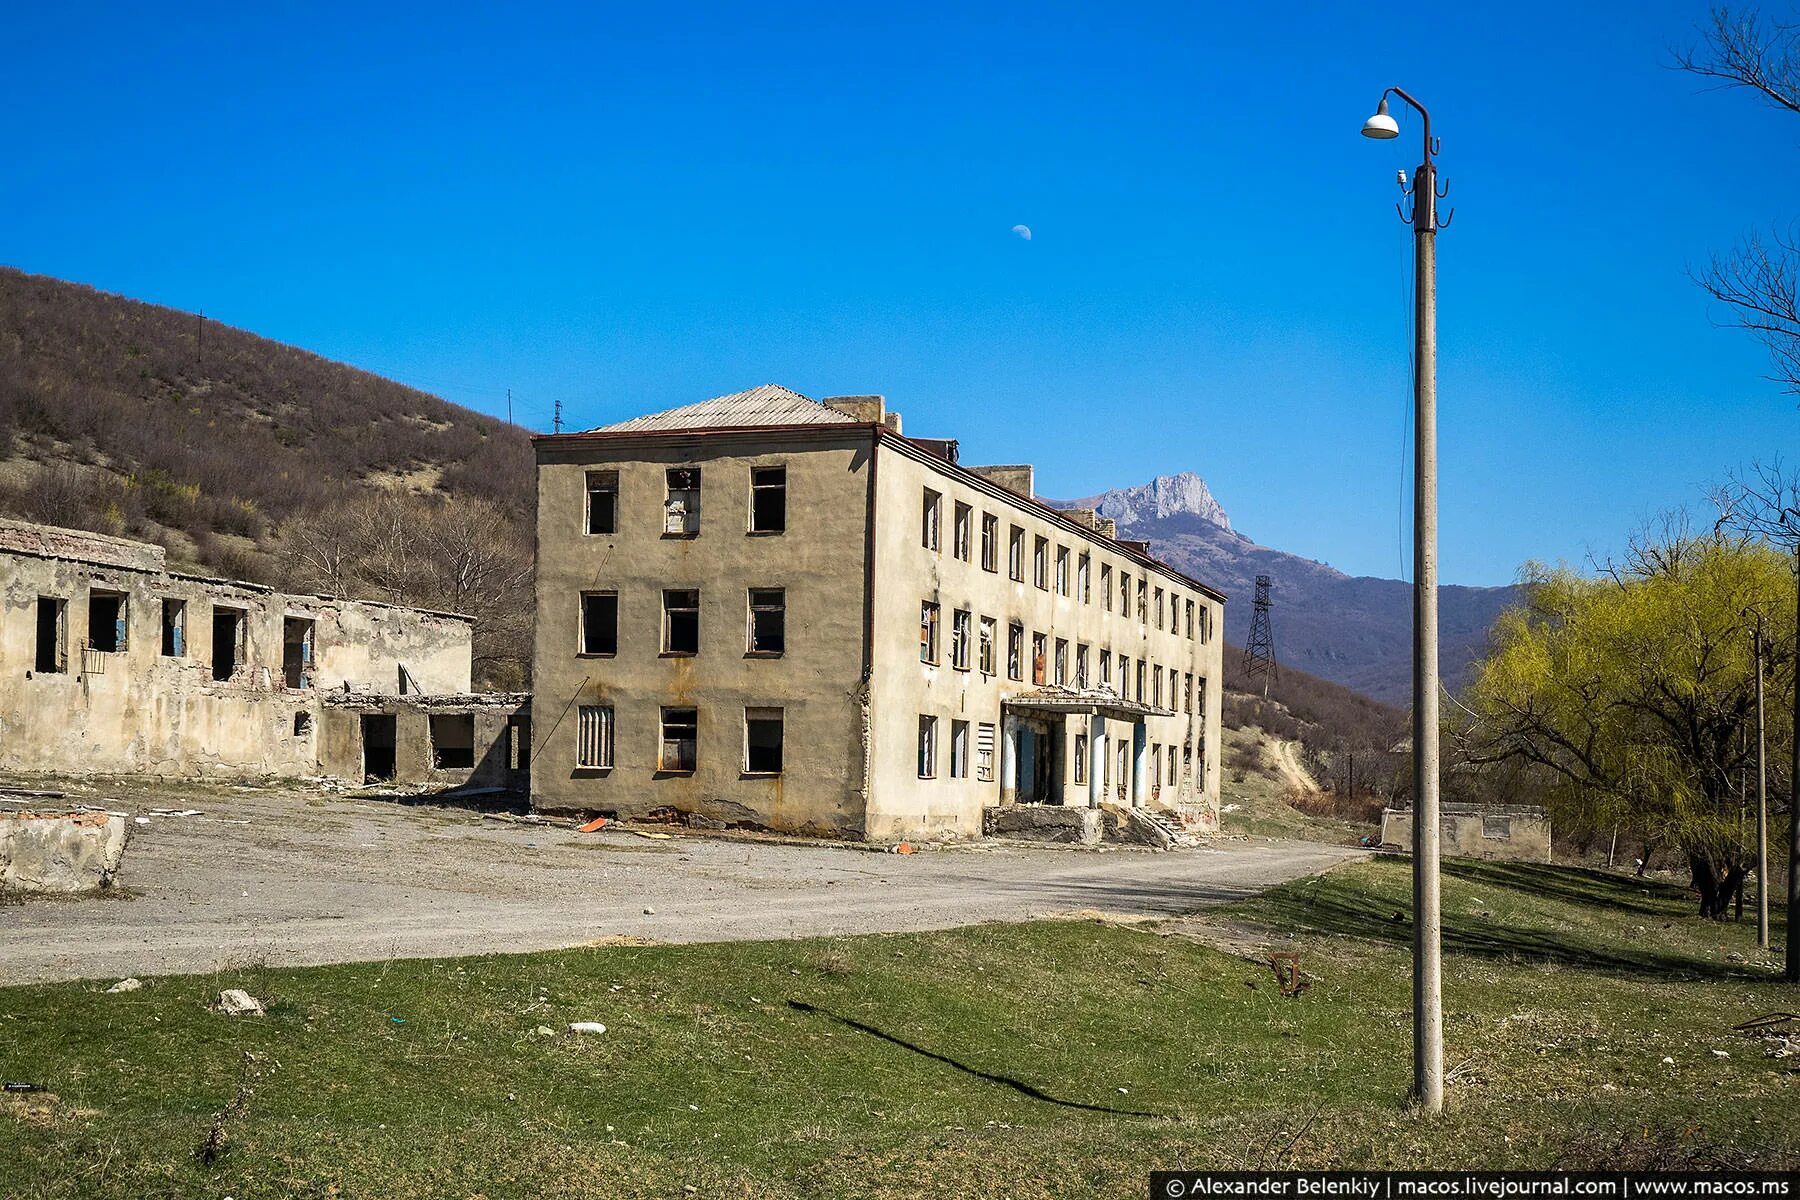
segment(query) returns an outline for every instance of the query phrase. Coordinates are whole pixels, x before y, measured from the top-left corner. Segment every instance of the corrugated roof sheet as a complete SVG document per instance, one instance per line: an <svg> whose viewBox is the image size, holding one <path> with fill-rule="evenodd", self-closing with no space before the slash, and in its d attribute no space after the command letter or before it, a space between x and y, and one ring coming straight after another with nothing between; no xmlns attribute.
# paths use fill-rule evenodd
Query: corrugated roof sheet
<svg viewBox="0 0 1800 1200"><path fill-rule="evenodd" d="M773 425L854 423L851 416L779 385L766 384L751 389L660 412L638 416L622 422L598 427L590 432L623 432Z"/></svg>

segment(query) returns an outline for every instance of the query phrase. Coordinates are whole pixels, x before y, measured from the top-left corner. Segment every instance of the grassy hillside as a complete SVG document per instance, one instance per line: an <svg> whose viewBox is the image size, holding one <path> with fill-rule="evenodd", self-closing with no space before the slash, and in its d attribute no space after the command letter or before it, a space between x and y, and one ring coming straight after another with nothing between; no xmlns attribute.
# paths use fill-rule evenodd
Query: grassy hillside
<svg viewBox="0 0 1800 1200"><path fill-rule="evenodd" d="M108 996L105 981L0 989L0 1075L48 1089L0 1100L0 1178L35 1197L316 1196L1141 1196L1150 1168L1790 1168L1800 1162L1800 1132L1791 1120L1791 1058L1769 1057L1782 1043L1733 1034L1732 1026L1793 1003L1747 928L1698 920L1677 891L1620 875L1518 864L1447 863L1444 891L1447 1113L1423 1120L1405 1109L1410 1047L1406 864L1374 861L1289 885L1228 911L1157 924L1051 921L919 934L718 945L589 948L552 953L151 978L141 991ZM205 1002L239 985L271 1004L265 1019L218 1017ZM1294 949L1310 986L1298 997L1281 996L1264 954ZM605 1034L568 1033L573 1021L603 1021Z"/></svg>
<svg viewBox="0 0 1800 1200"><path fill-rule="evenodd" d="M532 502L532 463L525 431L364 371L210 321L79 285L0 267L0 512L162 542L182 564L237 574L268 575L267 552L283 524L363 488L396 485L435 495L485 499L522 518Z"/></svg>

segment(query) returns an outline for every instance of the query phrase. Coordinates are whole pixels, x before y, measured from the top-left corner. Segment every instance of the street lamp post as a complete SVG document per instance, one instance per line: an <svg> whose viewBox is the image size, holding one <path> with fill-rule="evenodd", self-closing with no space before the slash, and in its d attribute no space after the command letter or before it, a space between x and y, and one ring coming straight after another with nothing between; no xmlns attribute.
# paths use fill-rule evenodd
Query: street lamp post
<svg viewBox="0 0 1800 1200"><path fill-rule="evenodd" d="M1434 159L1438 150L1427 109L1404 90L1390 86L1361 132L1378 140L1398 137L1399 127L1388 111L1388 96L1398 96L1423 118L1423 157L1412 182L1415 279L1414 423L1415 427L1413 675L1413 941L1414 1101L1429 1113L1441 1111L1443 1103L1443 1051L1439 759L1435 356L1436 352L1435 235L1440 227L1437 214L1438 189Z"/></svg>

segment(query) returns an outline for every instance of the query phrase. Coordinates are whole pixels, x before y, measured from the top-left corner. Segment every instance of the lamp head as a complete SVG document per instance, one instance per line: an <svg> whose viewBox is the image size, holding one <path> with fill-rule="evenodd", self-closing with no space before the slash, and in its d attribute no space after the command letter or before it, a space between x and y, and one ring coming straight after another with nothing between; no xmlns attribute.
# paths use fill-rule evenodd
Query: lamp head
<svg viewBox="0 0 1800 1200"><path fill-rule="evenodd" d="M1385 95L1379 103L1376 113L1366 120L1362 128L1362 136L1383 140L1396 138L1400 132L1397 123L1389 113L1387 100Z"/></svg>

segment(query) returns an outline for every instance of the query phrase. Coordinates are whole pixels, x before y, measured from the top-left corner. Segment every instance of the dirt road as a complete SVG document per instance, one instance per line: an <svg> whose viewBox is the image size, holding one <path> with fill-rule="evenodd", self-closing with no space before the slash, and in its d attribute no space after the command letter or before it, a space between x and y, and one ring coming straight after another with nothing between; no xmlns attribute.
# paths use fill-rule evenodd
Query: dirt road
<svg viewBox="0 0 1800 1200"><path fill-rule="evenodd" d="M118 807L196 807L200 816L159 817L135 826L121 881L129 893L120 899L40 900L0 907L0 983L209 971L256 961L282 965L521 951L574 946L621 934L669 942L718 941L929 929L1087 909L1173 915L1224 902L1358 856L1351 849L1302 843L1224 843L1220 849L1163 853L1126 849L1087 851L988 844L902 856L842 848L753 843L681 833L656 841L615 829L583 835L565 826L510 824L459 811L291 792L211 788L132 796L96 795Z"/></svg>

